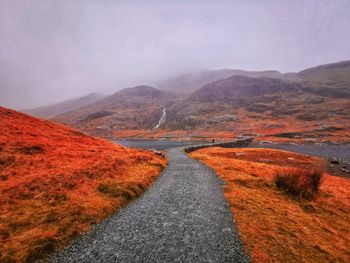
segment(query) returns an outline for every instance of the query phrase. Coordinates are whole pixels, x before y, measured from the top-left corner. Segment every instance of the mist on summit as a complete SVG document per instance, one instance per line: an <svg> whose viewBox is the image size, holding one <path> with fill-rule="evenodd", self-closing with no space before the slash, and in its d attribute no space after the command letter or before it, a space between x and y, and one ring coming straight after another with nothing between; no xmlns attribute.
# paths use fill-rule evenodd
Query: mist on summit
<svg viewBox="0 0 350 263"><path fill-rule="evenodd" d="M350 57L349 25L350 19L348 12L350 5L349 1L215 1L75 1L62 0L39 1L14 1L0 0L0 104L4 106L19 109L41 106L85 95L94 92L110 94L125 88L138 85L151 85L156 87L159 82L183 73L194 72L204 69L218 69L227 68L249 70L278 70L282 72L299 71L308 67L343 60Z"/></svg>

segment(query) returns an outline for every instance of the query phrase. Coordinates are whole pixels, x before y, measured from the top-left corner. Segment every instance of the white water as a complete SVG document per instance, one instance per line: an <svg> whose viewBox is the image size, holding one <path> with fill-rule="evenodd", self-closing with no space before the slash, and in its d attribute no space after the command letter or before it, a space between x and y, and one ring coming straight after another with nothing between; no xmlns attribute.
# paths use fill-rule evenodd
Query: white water
<svg viewBox="0 0 350 263"><path fill-rule="evenodd" d="M163 108L162 115L158 123L153 129L158 129L161 125L165 123L166 117L166 108Z"/></svg>

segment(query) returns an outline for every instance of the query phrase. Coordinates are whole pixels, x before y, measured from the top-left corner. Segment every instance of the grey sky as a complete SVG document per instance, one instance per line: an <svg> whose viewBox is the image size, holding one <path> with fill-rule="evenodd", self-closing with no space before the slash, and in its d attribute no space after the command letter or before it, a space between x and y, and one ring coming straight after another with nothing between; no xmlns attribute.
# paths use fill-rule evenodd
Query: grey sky
<svg viewBox="0 0 350 263"><path fill-rule="evenodd" d="M350 0L303 0L285 1L281 0L201 1L162 0L157 1L67 0L0 0L0 105L19 109L47 104L93 92L111 93L126 87L141 84L152 84L158 80L191 70L203 69L234 68L250 70L276 69L283 72L296 71L320 64L350 59Z"/></svg>

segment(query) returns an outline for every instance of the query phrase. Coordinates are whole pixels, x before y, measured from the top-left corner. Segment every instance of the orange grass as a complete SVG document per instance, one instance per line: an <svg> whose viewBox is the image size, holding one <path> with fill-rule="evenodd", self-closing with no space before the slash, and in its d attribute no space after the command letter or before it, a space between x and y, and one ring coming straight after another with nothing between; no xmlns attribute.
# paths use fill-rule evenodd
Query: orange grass
<svg viewBox="0 0 350 263"><path fill-rule="evenodd" d="M150 152L125 148L103 140L87 136L78 131L51 122L38 119L33 117L0 107L0 258L0 262L21 262L32 261L58 248L62 248L70 240L78 234L89 230L92 225L107 217L129 201L142 193L155 179L166 164L166 160ZM108 187L109 191L103 191L104 187Z"/></svg>
<svg viewBox="0 0 350 263"><path fill-rule="evenodd" d="M325 173L319 192L312 201L299 201L288 196L276 188L273 180L276 173L282 169L292 169L296 167L304 169L324 169L326 164L324 160L285 151L266 149L236 149L208 148L192 152L190 156L203 162L215 170L220 177L226 182L224 189L226 197L229 203L246 250L251 257L252 262L350 262L350 179L337 177Z"/></svg>
<svg viewBox="0 0 350 263"><path fill-rule="evenodd" d="M165 138L176 139L183 138L200 139L231 140L237 136L244 134L254 134L257 136L254 140L258 141L289 142L302 143L311 141L322 142L332 141L337 142L350 142L350 125L346 114L336 114L337 111L342 112L342 109L349 109L349 100L345 99L338 99L333 101L323 102L326 104L313 104L312 107L303 103L294 106L301 110L294 114L288 114L277 116L273 116L269 111L261 113L250 112L243 108L236 109L231 112L224 111L222 112L215 112L214 116L210 113L198 116L205 122L219 115L232 114L238 117L238 120L227 121L219 123L209 124L203 128L199 126L190 129L176 130L165 130L161 129L151 130L124 130L121 128L118 130L113 130L110 136L120 138ZM309 121L299 120L297 116L306 112L312 112L321 113L325 109L332 109L333 113L329 113L328 117L321 120ZM302 133L300 137L292 138L273 136L280 133L291 133L297 132ZM339 129L330 130L324 129L327 127L335 127Z"/></svg>

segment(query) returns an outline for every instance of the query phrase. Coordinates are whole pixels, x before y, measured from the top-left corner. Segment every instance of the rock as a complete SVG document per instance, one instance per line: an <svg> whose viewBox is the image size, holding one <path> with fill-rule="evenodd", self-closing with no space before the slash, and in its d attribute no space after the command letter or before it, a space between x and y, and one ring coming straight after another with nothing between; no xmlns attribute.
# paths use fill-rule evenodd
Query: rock
<svg viewBox="0 0 350 263"><path fill-rule="evenodd" d="M333 164L339 165L340 164L338 159L334 157L330 157L332 158L329 158L330 163Z"/></svg>
<svg viewBox="0 0 350 263"><path fill-rule="evenodd" d="M314 142L318 141L314 138L307 138L303 139L305 142Z"/></svg>
<svg viewBox="0 0 350 263"><path fill-rule="evenodd" d="M244 133L240 135L240 136L244 138L249 137L257 137L258 135L259 134L251 133Z"/></svg>
<svg viewBox="0 0 350 263"><path fill-rule="evenodd" d="M286 159L290 160L294 160L294 158L293 157L289 157Z"/></svg>
<svg viewBox="0 0 350 263"><path fill-rule="evenodd" d="M110 127L106 125L101 125L103 126L97 126L96 129L99 130L105 131L109 131L112 129Z"/></svg>
<svg viewBox="0 0 350 263"><path fill-rule="evenodd" d="M270 141L260 141L260 144L276 144L274 142Z"/></svg>
<svg viewBox="0 0 350 263"><path fill-rule="evenodd" d="M344 167L343 168L342 166L341 171L345 173L350 173L350 170Z"/></svg>
<svg viewBox="0 0 350 263"><path fill-rule="evenodd" d="M164 158L165 156L165 152L163 151L161 151L154 149L149 150L151 151L155 154Z"/></svg>
<svg viewBox="0 0 350 263"><path fill-rule="evenodd" d="M209 123L220 123L228 121L231 121L239 119L237 116L233 115L226 114L226 115L215 116L210 120L206 122Z"/></svg>

